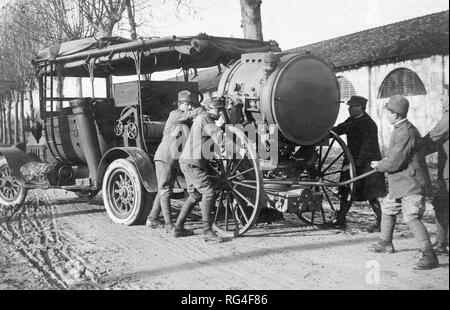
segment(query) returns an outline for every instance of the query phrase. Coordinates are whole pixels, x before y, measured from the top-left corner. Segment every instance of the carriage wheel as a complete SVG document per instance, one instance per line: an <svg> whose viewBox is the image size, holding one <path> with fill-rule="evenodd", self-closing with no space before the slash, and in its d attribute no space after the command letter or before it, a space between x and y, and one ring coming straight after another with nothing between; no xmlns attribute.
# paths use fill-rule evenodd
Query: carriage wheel
<svg viewBox="0 0 450 310"><path fill-rule="evenodd" d="M328 146L318 146L316 150L318 158L314 166L307 168L304 173L300 176L300 180L305 179L314 180L320 182L333 183L342 182L356 177L356 171L353 158L348 147L342 139L334 132L330 132L330 142ZM305 210L297 213L298 217L306 223L312 225L322 226L330 223L334 220L341 205L341 201L347 205L351 204L353 199L354 183L341 187L313 186L308 187L313 191L317 192L322 195L322 204L317 210Z"/></svg>
<svg viewBox="0 0 450 310"><path fill-rule="evenodd" d="M27 194L27 190L12 174L5 157L0 160L0 205L5 206L12 206L21 204L25 199Z"/></svg>
<svg viewBox="0 0 450 310"><path fill-rule="evenodd" d="M139 225L144 224L146 220L151 207L152 194L147 192L141 181L139 174L135 165L130 161L126 159L117 159L108 166L104 177L102 191L104 204L107 212L112 221L119 224L128 225Z"/></svg>
<svg viewBox="0 0 450 310"><path fill-rule="evenodd" d="M224 236L231 237L240 235L251 229L257 220L262 206L263 196L262 175L259 164L259 160L253 143L239 130L231 128L231 132L236 138L236 152L232 159L218 159L210 161L210 169L214 186L217 191L217 197L213 214L214 220L213 225L214 229Z"/></svg>

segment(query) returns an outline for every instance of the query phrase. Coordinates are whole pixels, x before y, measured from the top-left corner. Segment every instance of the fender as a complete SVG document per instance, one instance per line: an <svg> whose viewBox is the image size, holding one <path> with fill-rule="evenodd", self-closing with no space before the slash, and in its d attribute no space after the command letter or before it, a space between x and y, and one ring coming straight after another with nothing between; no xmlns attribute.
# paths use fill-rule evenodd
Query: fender
<svg viewBox="0 0 450 310"><path fill-rule="evenodd" d="M14 176L19 182L24 183L24 178L20 172L20 168L25 164L29 162L33 161L26 153L26 143L18 143L20 144L12 145L0 144L0 156L4 156L8 164L11 171L12 176Z"/></svg>
<svg viewBox="0 0 450 310"><path fill-rule="evenodd" d="M101 160L99 165L98 176L98 187L101 187L107 168L114 160L124 158L129 158L136 166L140 177L143 184L145 188L148 192L157 192L158 188L157 185L155 168L153 163L148 154L142 150L138 148L132 147L121 147L111 149L106 153L104 155Z"/></svg>

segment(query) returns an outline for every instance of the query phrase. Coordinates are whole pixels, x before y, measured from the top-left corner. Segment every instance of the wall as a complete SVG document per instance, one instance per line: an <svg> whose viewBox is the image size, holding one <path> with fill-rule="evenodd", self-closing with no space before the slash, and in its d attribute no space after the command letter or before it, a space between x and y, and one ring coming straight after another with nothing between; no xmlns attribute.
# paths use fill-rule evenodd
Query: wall
<svg viewBox="0 0 450 310"><path fill-rule="evenodd" d="M351 82L355 89L357 94L365 97L369 99L367 111L378 125L380 145L384 150L388 145L392 127L383 116L383 106L388 99L377 99L380 87L389 73L398 68L406 68L415 72L423 82L427 93L426 95L412 96L406 96L410 103L410 110L408 118L418 129L422 135L425 135L428 131L432 129L441 116L441 99L443 96L443 84L449 82L449 55L442 56L438 55L422 59L370 67L365 67L355 70L338 72L336 76L343 76ZM347 107L343 103L338 120L339 121L345 120L348 116Z"/></svg>

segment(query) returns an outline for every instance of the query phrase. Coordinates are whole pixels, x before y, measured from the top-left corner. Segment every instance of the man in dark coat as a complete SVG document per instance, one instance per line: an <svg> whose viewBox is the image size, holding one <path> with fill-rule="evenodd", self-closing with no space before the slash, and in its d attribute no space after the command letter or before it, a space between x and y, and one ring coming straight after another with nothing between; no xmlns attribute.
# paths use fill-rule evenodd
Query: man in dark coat
<svg viewBox="0 0 450 310"><path fill-rule="evenodd" d="M350 116L347 120L332 129L336 134L341 135L345 134L347 137L348 146L355 163L357 175L361 175L372 170L370 162L382 160L378 140L378 128L376 124L365 111L367 102L366 98L359 96L352 96L347 103ZM381 207L378 198L384 197L386 190L384 174L380 173L376 173L355 183L354 197L353 201L368 201L372 208L376 216L376 223L370 229L370 231L379 230L381 219ZM346 219L346 215L350 208L350 206L347 201L348 195L345 188L340 188L341 203L334 226L345 227ZM348 178L348 173L343 173L341 177ZM349 162L343 162L344 168Z"/></svg>
<svg viewBox="0 0 450 310"><path fill-rule="evenodd" d="M436 219L436 241L433 246L436 254L444 254L448 255L448 251L449 211L449 106L448 83L444 87L445 91L442 100L442 107L443 111L441 119L436 125L423 139L426 146L428 155L438 151L438 189L434 196L433 202Z"/></svg>
<svg viewBox="0 0 450 310"><path fill-rule="evenodd" d="M383 200L382 207L381 237L379 241L371 246L368 250L379 253L394 253L395 251L392 241L397 215L402 211L404 221L415 237L423 253L422 258L412 268L423 270L436 268L440 265L434 250L427 230L422 220L425 209L425 197L431 193L431 183L425 159L425 149L419 132L416 127L406 119L409 108L409 101L399 94L390 98L385 107L387 119L394 126L386 158L381 161L375 161L370 165L377 171L388 173L389 197Z"/></svg>
<svg viewBox="0 0 450 310"><path fill-rule="evenodd" d="M203 111L203 106L192 110L193 106L197 103L196 96L189 91L185 90L178 93L178 108L170 113L165 125L162 140L154 156L156 174L158 186L158 193L156 197L150 214L146 224L152 228L157 228L159 225L158 219L160 211L162 210L167 232L173 231L174 226L170 217L170 199L174 183L178 174L178 160L181 152L178 148L186 141L180 141L183 137L187 138L187 134L193 119ZM181 135L182 131L187 131Z"/></svg>

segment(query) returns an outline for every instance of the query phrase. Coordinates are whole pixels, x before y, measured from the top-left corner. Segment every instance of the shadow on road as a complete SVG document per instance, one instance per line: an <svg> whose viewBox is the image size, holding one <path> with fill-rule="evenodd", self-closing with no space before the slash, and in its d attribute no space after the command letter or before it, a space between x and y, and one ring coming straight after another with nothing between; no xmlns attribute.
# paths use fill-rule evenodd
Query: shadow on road
<svg viewBox="0 0 450 310"><path fill-rule="evenodd" d="M368 238L358 238L350 240L341 241L325 242L316 244L292 246L270 249L262 249L225 257L216 257L209 259L186 263L186 262L170 266L163 267L158 269L142 271L133 273L125 274L118 277L118 279L128 279L131 277L141 279L169 274L179 272L183 272L199 268L203 268L209 265L213 266L223 264L235 262L240 262L274 254L278 254L281 252L300 252L332 247L342 246L359 243L366 243L378 240L378 237L370 237Z"/></svg>

